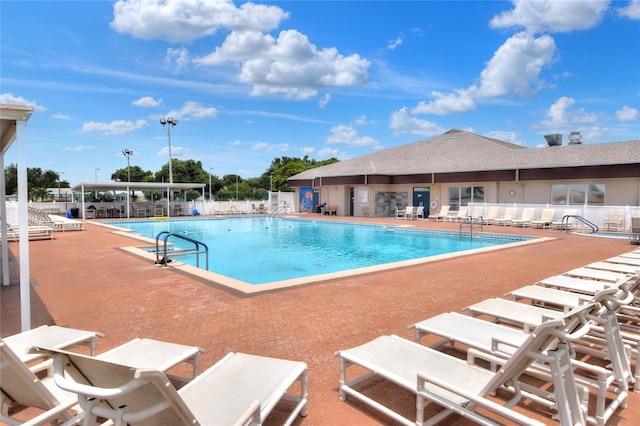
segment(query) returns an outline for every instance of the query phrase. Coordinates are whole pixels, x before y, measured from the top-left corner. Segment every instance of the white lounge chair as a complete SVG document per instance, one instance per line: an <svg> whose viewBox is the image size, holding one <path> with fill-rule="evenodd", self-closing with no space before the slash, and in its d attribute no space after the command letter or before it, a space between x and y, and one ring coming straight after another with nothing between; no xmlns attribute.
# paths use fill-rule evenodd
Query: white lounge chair
<svg viewBox="0 0 640 426"><path fill-rule="evenodd" d="M26 420L29 424L42 425L59 421L63 424L72 424L82 420L83 414L77 405L77 398L75 394L64 391L55 385L53 376L48 374L48 370L51 365L49 362L41 363L30 369L6 343L3 339L0 339L0 401L2 405L0 415L0 419L4 424L15 425L20 424ZM8 416L14 405L32 408L33 417L28 419L19 411L21 419ZM72 378L79 379L77 372L70 371Z"/></svg>
<svg viewBox="0 0 640 426"><path fill-rule="evenodd" d="M522 213L520 217L514 218L511 221L511 225L514 226L526 227L531 225L535 212L535 208L524 208Z"/></svg>
<svg viewBox="0 0 640 426"><path fill-rule="evenodd" d="M403 218L405 213L406 209L401 209L396 206L394 206L395 211L395 215L396 219L401 218Z"/></svg>
<svg viewBox="0 0 640 426"><path fill-rule="evenodd" d="M498 216L500 208L499 206L491 206L483 217L483 223L485 224L489 224L489 225L494 223L494 219Z"/></svg>
<svg viewBox="0 0 640 426"><path fill-rule="evenodd" d="M552 228L562 230L568 231L577 227L577 222L574 216L577 215L577 210L573 209L566 209L563 214L560 220L554 220L552 223Z"/></svg>
<svg viewBox="0 0 640 426"><path fill-rule="evenodd" d="M624 214L621 212L610 212L604 222L603 227L608 231L617 231L615 232L621 231L625 228L623 223L624 219Z"/></svg>
<svg viewBox="0 0 640 426"><path fill-rule="evenodd" d="M415 207L411 206L407 206L404 213L403 217L404 219L411 220L413 217L415 209Z"/></svg>
<svg viewBox="0 0 640 426"><path fill-rule="evenodd" d="M415 218L416 220L419 218L424 219L424 206L418 206L414 212L412 214L412 218Z"/></svg>
<svg viewBox="0 0 640 426"><path fill-rule="evenodd" d="M517 209L514 207L510 207L505 210L503 216L493 218L493 224L505 226L511 224L511 220L515 217Z"/></svg>
<svg viewBox="0 0 640 426"><path fill-rule="evenodd" d="M457 213L454 215L449 215L448 219L451 221L460 222L461 222L466 218L468 217L468 206L460 206Z"/></svg>
<svg viewBox="0 0 640 426"><path fill-rule="evenodd" d="M539 218L531 221L531 227L538 228L546 229L547 227L551 227L554 217L555 213L555 209L543 209L543 210Z"/></svg>
<svg viewBox="0 0 640 426"><path fill-rule="evenodd" d="M552 365L556 401L554 407L558 409L557 417L562 424L584 424L584 401L580 400L570 364L569 349L563 345L556 345L558 337L572 339L585 335L589 328L584 316L595 308L592 304L572 310L560 319L545 322L510 351L508 359L502 358L502 368L494 372L441 352L395 336L382 336L355 348L339 351L336 355L340 357L340 397L344 402L348 395L405 425L433 424L456 412L479 423L490 424L484 416L476 410L482 408L497 414L508 421L523 424L541 424L510 409L522 398L520 377L543 352ZM358 390L361 383L373 374L416 394L416 420L409 419ZM512 390L516 394L507 404L501 405L487 397L500 388ZM446 409L429 419L424 420L424 408L430 403L434 403ZM370 372L348 381L347 369L354 364ZM475 356L483 356L478 352Z"/></svg>
<svg viewBox="0 0 640 426"><path fill-rule="evenodd" d="M631 220L631 226L629 230L629 238L630 244L640 244L640 217L632 217Z"/></svg>
<svg viewBox="0 0 640 426"><path fill-rule="evenodd" d="M472 210L470 215L473 220L475 220L483 216L484 210L484 206L480 205L476 205L478 206L474 206Z"/></svg>
<svg viewBox="0 0 640 426"><path fill-rule="evenodd" d="M564 273L564 275L574 277L591 279L606 282L614 283L620 280L625 278L627 274L620 273L602 270L593 269L585 267L581 267L570 270Z"/></svg>
<svg viewBox="0 0 640 426"><path fill-rule="evenodd" d="M97 416L109 419L118 424L182 424L223 425L255 423L262 424L267 417L281 400L286 399L294 404L285 424L291 424L298 415L307 416L307 367L305 363L232 352L177 391L163 372L156 369L143 368L137 369L78 354L41 348L32 348L32 351L42 352L53 357L53 367L57 385L68 391L76 393L88 421L95 422ZM89 385L77 385L68 375L70 366L78 369L87 379ZM299 395L291 395L286 392L297 382ZM108 407L100 402L108 402Z"/></svg>
<svg viewBox="0 0 640 426"><path fill-rule="evenodd" d="M615 272L620 273L627 274L631 275L636 273L640 270L640 266L636 266L605 261L598 261L600 262L595 262L585 265L585 267L593 269Z"/></svg>
<svg viewBox="0 0 640 426"><path fill-rule="evenodd" d="M575 379L578 384L595 390L595 408L587 410L587 422L603 426L618 407L625 406L628 395L628 387L633 380L629 362L626 357L624 344L619 336L615 315L600 313L601 319L608 333L605 343L602 338L597 341L604 349L597 354L611 364L610 369L597 365L575 360L570 361L577 369ZM429 319L415 325L416 341L420 342L423 336L430 334L444 338L431 347L460 344L470 348L469 352L477 350L497 356L489 360L497 365L503 365L505 361L500 362L498 358L508 359L530 334L522 330L455 313L445 313ZM547 367L535 362L527 372L527 375L551 382L553 372ZM547 404L553 406L554 396L538 392L537 386L529 387L523 384L522 389L526 392L532 392L547 400ZM593 322L595 309L584 316ZM593 340L586 345L593 344ZM571 343L576 344L577 339ZM510 302L515 305L519 303Z"/></svg>
<svg viewBox="0 0 640 426"><path fill-rule="evenodd" d="M443 205L440 210L437 214L429 215L428 214L428 219L433 219L437 222L440 220L446 220L446 219L449 213L450 207L450 206L446 205Z"/></svg>
<svg viewBox="0 0 640 426"><path fill-rule="evenodd" d="M96 356L96 337L103 337L102 333L58 326L49 326L45 325L33 329L2 338L4 342L19 358L23 363L29 363L39 358L39 354L30 354L27 352L28 348L35 345L39 345L59 349L68 349L80 345L87 346L90 350L91 355Z"/></svg>

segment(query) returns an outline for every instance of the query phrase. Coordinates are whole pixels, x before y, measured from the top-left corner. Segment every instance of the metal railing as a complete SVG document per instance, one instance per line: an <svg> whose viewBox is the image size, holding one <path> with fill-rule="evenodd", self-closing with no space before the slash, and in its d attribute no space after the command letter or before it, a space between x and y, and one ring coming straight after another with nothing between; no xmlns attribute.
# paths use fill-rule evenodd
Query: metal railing
<svg viewBox="0 0 640 426"><path fill-rule="evenodd" d="M206 260L206 270L209 270L209 253L207 245L199 241L178 233L173 233L169 231L161 231L156 237L155 251L156 253L156 264L160 264L167 268L171 260L168 256L169 252L172 257L196 254L196 267L200 267L199 264L200 254L204 253ZM170 237L175 237L194 244L194 249L175 249L168 251L167 248L167 242ZM160 254L159 243L160 239L164 234L163 243L163 258L160 260ZM205 249L201 251L201 247Z"/></svg>
<svg viewBox="0 0 640 426"><path fill-rule="evenodd" d="M570 221L571 217L572 218L580 222L581 222L591 229L591 234L599 232L599 228L597 225L581 216L577 215L565 215L562 219L560 230L563 230L567 232L576 227Z"/></svg>
<svg viewBox="0 0 640 426"><path fill-rule="evenodd" d="M474 235L474 225L480 225L480 229L479 233L483 231L484 220L482 216L479 216L475 218L471 216L466 216L462 221L459 226L460 238L463 234L463 228L468 225L469 231L469 235L472 239L477 234L477 230Z"/></svg>

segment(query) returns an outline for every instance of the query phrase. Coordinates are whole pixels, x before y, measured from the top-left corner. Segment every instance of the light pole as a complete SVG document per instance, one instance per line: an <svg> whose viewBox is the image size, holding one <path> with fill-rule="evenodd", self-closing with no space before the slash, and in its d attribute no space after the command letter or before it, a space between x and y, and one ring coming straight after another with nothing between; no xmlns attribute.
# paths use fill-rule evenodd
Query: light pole
<svg viewBox="0 0 640 426"><path fill-rule="evenodd" d="M95 180L97 183L98 179L98 172L100 169L100 168L96 166L95 169ZM96 200L98 196L98 192L96 188L95 195Z"/></svg>
<svg viewBox="0 0 640 426"><path fill-rule="evenodd" d="M62 199L61 198L61 183L60 185L61 179L61 175L65 173L61 171L59 172L58 173L58 200Z"/></svg>
<svg viewBox="0 0 640 426"><path fill-rule="evenodd" d="M133 151L128 149L124 149L122 152L123 154L127 159L127 172L128 178L127 182L130 183L130 158L133 154L134 153Z"/></svg>
<svg viewBox="0 0 640 426"><path fill-rule="evenodd" d="M209 171L209 201L211 201L212 197L212 187L211 189L212 181L212 172L211 174L212 169L210 166Z"/></svg>
<svg viewBox="0 0 640 426"><path fill-rule="evenodd" d="M165 118L160 118L160 123L163 127L168 124L168 143L169 165L169 183L171 184L173 183L172 166L171 142L171 128L176 126L178 124L178 120L171 117Z"/></svg>
<svg viewBox="0 0 640 426"><path fill-rule="evenodd" d="M273 174L270 174L270 192L274 191L273 190L272 181L273 183Z"/></svg>
<svg viewBox="0 0 640 426"><path fill-rule="evenodd" d="M238 199L238 180L239 176L237 174L236 176L236 202Z"/></svg>

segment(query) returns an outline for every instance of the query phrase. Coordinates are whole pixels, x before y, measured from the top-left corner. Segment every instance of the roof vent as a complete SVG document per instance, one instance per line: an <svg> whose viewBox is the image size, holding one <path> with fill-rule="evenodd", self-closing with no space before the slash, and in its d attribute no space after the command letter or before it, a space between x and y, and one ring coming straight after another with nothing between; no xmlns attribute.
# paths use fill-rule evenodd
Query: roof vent
<svg viewBox="0 0 640 426"><path fill-rule="evenodd" d="M582 142L582 136L580 132L571 132L569 136L569 143L570 145L574 145L581 144Z"/></svg>
<svg viewBox="0 0 640 426"><path fill-rule="evenodd" d="M558 146L562 145L562 135L560 134L549 134L544 136L549 146Z"/></svg>

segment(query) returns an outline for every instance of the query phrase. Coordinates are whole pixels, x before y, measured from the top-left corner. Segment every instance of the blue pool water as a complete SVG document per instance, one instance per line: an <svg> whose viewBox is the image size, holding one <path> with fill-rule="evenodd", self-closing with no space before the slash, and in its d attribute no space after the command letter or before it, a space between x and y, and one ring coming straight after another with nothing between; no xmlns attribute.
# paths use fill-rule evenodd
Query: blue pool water
<svg viewBox="0 0 640 426"><path fill-rule="evenodd" d="M528 238L505 236L482 236L478 238L461 238L458 232L441 232L407 228L360 224L260 217L215 219L144 221L125 221L111 222L112 225L133 230L137 234L152 238L164 231L181 234L204 243L209 247L209 271L252 284L261 284L391 263L449 253L489 247L522 241ZM171 237L168 241L178 248L193 248L193 244ZM195 256L180 256L177 260L196 266ZM204 255L200 256L200 268L205 266Z"/></svg>

